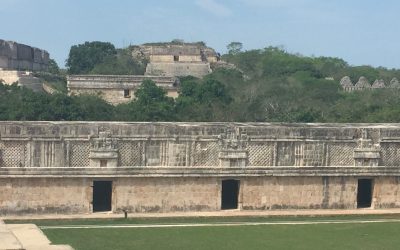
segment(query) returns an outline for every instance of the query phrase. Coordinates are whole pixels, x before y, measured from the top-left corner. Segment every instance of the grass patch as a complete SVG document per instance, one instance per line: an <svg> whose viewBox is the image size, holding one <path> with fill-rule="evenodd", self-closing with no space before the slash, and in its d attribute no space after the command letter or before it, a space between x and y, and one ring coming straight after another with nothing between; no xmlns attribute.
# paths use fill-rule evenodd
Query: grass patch
<svg viewBox="0 0 400 250"><path fill-rule="evenodd" d="M48 229L43 231L54 244L69 244L77 250L111 249L115 250L130 249L163 249L167 250L188 249L194 250L207 249L229 249L325 249L398 249L399 243L400 223L371 223L369 224L329 224L307 225L273 225L251 226L211 227L163 228L119 228L97 229Z"/></svg>
<svg viewBox="0 0 400 250"><path fill-rule="evenodd" d="M364 220L387 219L400 219L400 215L395 214L391 215L352 215L318 216L251 216L229 217L175 217L153 218L132 218L124 219L122 214L121 218L103 219L60 219L22 220L4 220L8 224L17 224L32 223L41 226L74 225L105 225L116 224L114 225L123 224L165 224L188 223L209 223L232 222L262 222L285 221L314 221L337 220Z"/></svg>
<svg viewBox="0 0 400 250"><path fill-rule="evenodd" d="M226 249L230 250L239 249L373 249L398 249L400 242L400 222L383 222L378 223L354 224L356 223L336 224L289 225L226 226L212 227L137 228L108 228L72 229L43 229L43 231L54 244L69 244L77 250L106 249L120 250L125 249L139 249L143 250L150 249L188 249L192 250L203 249ZM196 217L162 218L96 219L53 220L5 221L9 223L34 223L39 226L98 225L141 224L163 224L198 223L245 222L303 221L323 221L392 219L400 219L400 215L344 215L342 216L328 216L306 217L302 216L244 217Z"/></svg>

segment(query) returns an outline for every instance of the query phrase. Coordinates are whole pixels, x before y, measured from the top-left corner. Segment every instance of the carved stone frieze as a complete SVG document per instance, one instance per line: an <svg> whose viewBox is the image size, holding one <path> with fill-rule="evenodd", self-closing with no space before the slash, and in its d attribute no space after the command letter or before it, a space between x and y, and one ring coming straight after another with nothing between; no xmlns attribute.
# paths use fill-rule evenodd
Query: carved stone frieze
<svg viewBox="0 0 400 250"><path fill-rule="evenodd" d="M117 140L111 137L111 132L107 131L99 132L99 137L92 139L91 144L90 157L89 155L90 161L90 167L117 167L118 161L118 155Z"/></svg>
<svg viewBox="0 0 400 250"><path fill-rule="evenodd" d="M224 134L219 135L219 144L221 148L219 153L220 165L222 167L246 167L248 160L248 151L247 149L249 138L246 133L245 133L238 128L229 127Z"/></svg>
<svg viewBox="0 0 400 250"><path fill-rule="evenodd" d="M368 138L368 132L366 129L362 129L361 136L361 137L357 142L357 148L354 149L354 156L355 166L378 166L381 158L381 149L380 144L379 142L374 144L372 140Z"/></svg>

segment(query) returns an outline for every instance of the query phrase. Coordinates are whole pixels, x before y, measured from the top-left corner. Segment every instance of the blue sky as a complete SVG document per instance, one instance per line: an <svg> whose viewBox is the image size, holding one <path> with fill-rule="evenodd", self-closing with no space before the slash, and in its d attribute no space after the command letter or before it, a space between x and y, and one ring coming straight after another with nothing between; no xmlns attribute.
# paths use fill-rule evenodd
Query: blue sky
<svg viewBox="0 0 400 250"><path fill-rule="evenodd" d="M71 45L82 43L86 41L108 41L119 47L147 42L168 41L178 38L188 41L203 41L223 54L226 50L226 45L233 41L241 41L246 49L263 48L269 46L284 46L288 51L308 55L341 57L353 65L368 65L400 68L400 44L399 40L400 14L400 1L390 0L235 0L130 0L0 0L0 39L12 40L48 50L53 58L63 67Z"/></svg>

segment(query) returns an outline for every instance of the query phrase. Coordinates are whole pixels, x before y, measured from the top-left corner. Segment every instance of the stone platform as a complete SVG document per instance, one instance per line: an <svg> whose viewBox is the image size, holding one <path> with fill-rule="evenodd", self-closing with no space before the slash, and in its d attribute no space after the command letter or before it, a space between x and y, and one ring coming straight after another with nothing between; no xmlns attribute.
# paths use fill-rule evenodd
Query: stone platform
<svg viewBox="0 0 400 250"><path fill-rule="evenodd" d="M36 92L40 92L43 91L43 84L40 79L34 76L33 76L32 72L23 71L11 70L4 70L0 69L0 81L3 81L5 84L10 85L14 83L16 83L21 87L25 87L30 89Z"/></svg>
<svg viewBox="0 0 400 250"><path fill-rule="evenodd" d="M36 225L32 224L11 224L7 225L0 221L0 250L73 250L73 248L67 245L51 245L51 243L43 233Z"/></svg>

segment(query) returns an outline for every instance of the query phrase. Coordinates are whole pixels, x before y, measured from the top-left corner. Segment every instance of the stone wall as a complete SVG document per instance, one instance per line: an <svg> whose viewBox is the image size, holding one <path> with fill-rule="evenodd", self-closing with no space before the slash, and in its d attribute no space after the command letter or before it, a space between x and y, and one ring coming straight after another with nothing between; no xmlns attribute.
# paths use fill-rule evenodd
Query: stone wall
<svg viewBox="0 0 400 250"><path fill-rule="evenodd" d="M258 123L131 123L109 122L0 122L0 214L43 213L87 213L92 211L93 181L100 180L112 181L112 211L119 212L125 210L133 212L204 211L215 211L221 209L222 181L231 179L239 181L238 209L247 210L291 209L355 209L357 205L358 179L369 179L372 184L372 208L400 208L400 124L280 124Z"/></svg>
<svg viewBox="0 0 400 250"><path fill-rule="evenodd" d="M357 179L353 177L259 177L255 178L244 178L243 188L242 192L247 194L243 196L243 210L259 210L282 209L323 209L327 208L336 209L352 209L356 208L357 184Z"/></svg>
<svg viewBox="0 0 400 250"><path fill-rule="evenodd" d="M217 211L221 209L221 181L227 178L219 177L103 177L72 177L65 178L29 177L25 178L0 178L0 215L62 213L67 214L92 213L93 180L108 180L113 182L111 211L119 213L125 210L131 213L162 212L207 211ZM357 209L357 177L279 177L261 176L259 177L236 177L240 180L239 203L239 209L244 210L308 209ZM399 177L374 177L375 183L373 193L373 208L400 208L399 183Z"/></svg>
<svg viewBox="0 0 400 250"><path fill-rule="evenodd" d="M49 61L49 54L47 51L10 41L0 40L0 68L3 69L17 70L34 71L42 71L47 70Z"/></svg>

